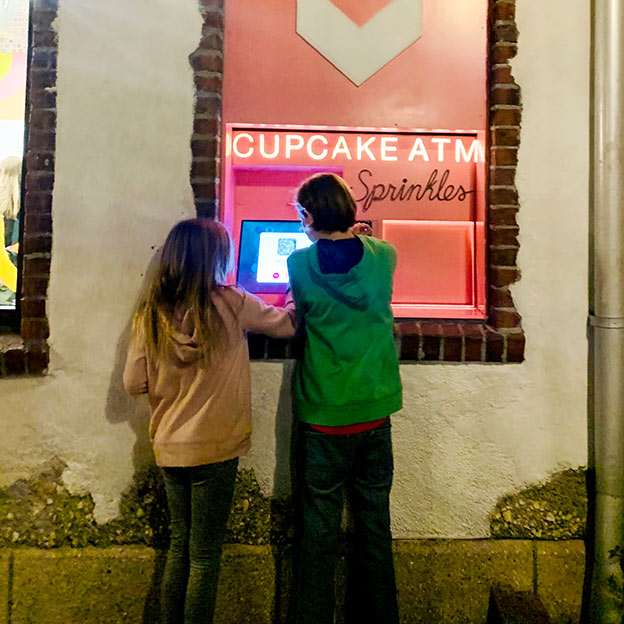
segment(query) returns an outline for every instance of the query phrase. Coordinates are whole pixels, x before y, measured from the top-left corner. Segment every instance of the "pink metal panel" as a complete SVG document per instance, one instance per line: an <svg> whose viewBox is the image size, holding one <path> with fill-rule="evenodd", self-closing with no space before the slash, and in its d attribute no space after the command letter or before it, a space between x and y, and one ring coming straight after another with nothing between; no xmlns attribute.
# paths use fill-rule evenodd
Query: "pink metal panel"
<svg viewBox="0 0 624 624"><path fill-rule="evenodd" d="M427 128L486 128L487 0L424 0L422 36L358 88L320 54L296 34L296 0L263 0L257 3L246 0L228 0L225 31L224 118L225 122L312 124L316 125Z"/></svg>
<svg viewBox="0 0 624 624"><path fill-rule="evenodd" d="M469 222L384 220L381 225L382 238L396 246L398 258L393 295L393 303L399 304L422 305L445 305L474 306L473 269L473 224Z"/></svg>

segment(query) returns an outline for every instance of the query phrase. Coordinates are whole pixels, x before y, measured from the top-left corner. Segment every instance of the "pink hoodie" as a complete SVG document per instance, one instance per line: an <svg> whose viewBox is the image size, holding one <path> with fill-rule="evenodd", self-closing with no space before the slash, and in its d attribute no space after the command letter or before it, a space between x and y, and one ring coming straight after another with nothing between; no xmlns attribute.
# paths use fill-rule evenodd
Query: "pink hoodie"
<svg viewBox="0 0 624 624"><path fill-rule="evenodd" d="M143 344L135 338L130 346L123 376L124 387L132 394L148 393L151 408L150 433L157 464L164 467L201 465L225 461L245 454L250 448L251 419L250 363L245 331L264 333L272 337L285 338L294 336L294 305L290 299L284 308L276 308L265 304L255 296L233 287L221 287L212 298L224 321L229 340L227 348L212 356L208 364L202 360L200 351L194 340L194 329L189 315L181 313L176 320L174 356L165 361L155 361L147 355Z"/></svg>

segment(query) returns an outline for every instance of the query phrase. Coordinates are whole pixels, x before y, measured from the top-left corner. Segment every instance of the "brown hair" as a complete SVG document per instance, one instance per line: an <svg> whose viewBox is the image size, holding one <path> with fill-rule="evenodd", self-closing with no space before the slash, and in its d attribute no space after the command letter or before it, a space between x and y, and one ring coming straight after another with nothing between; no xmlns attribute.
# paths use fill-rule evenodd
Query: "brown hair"
<svg viewBox="0 0 624 624"><path fill-rule="evenodd" d="M297 193L297 203L312 215L314 229L319 231L336 232L334 231L344 232L355 223L356 203L346 182L340 177L332 173L320 173L312 176L302 183Z"/></svg>
<svg viewBox="0 0 624 624"><path fill-rule="evenodd" d="M195 330L195 337L206 358L222 345L225 337L223 321L212 300L212 294L225 280L232 266L232 246L230 236L224 226L218 222L208 218L195 218L179 222L172 228L164 244L156 273L147 291L145 300L140 304L134 319L134 332L143 338L146 348L159 359L165 359L171 352L174 314L181 309L191 314Z"/></svg>

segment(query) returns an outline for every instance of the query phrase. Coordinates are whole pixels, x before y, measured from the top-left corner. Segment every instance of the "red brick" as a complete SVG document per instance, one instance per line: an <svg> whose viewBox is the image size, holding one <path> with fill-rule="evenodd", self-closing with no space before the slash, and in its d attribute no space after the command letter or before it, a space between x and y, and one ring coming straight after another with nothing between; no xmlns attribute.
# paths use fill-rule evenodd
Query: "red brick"
<svg viewBox="0 0 624 624"><path fill-rule="evenodd" d="M195 71L206 71L223 72L223 59L221 54L215 52L199 50L191 55L190 58L191 65Z"/></svg>
<svg viewBox="0 0 624 624"><path fill-rule="evenodd" d="M44 89L54 87L56 83L56 70L47 68L43 69L36 69L31 72L30 79L31 88L36 89Z"/></svg>
<svg viewBox="0 0 624 624"><path fill-rule="evenodd" d="M419 323L412 321L408 321L406 322L396 323L394 330L395 335L404 336L419 336L420 332Z"/></svg>
<svg viewBox="0 0 624 624"><path fill-rule="evenodd" d="M31 106L35 108L50 109L56 109L56 91L43 89L31 89L29 93Z"/></svg>
<svg viewBox="0 0 624 624"><path fill-rule="evenodd" d="M25 209L28 214L43 213L50 214L52 209L52 194L49 192L27 192L25 196Z"/></svg>
<svg viewBox="0 0 624 624"><path fill-rule="evenodd" d="M500 334L490 331L488 331L486 335L486 362L502 362L504 351L504 337Z"/></svg>
<svg viewBox="0 0 624 624"><path fill-rule="evenodd" d="M520 91L517 85L513 85L495 85L491 90L490 103L496 105L520 105Z"/></svg>
<svg viewBox="0 0 624 624"><path fill-rule="evenodd" d="M507 147L495 147L491 149L491 165L516 165L518 161L517 148Z"/></svg>
<svg viewBox="0 0 624 624"><path fill-rule="evenodd" d="M418 324L421 335L434 336L439 336L442 334L441 327L441 323L429 322L419 322Z"/></svg>
<svg viewBox="0 0 624 624"><path fill-rule="evenodd" d="M501 20L506 21L510 21L515 19L515 3L511 2L502 2L499 1L495 2L492 10L492 14L493 20L497 21Z"/></svg>
<svg viewBox="0 0 624 624"><path fill-rule="evenodd" d="M214 183L192 183L191 186L192 186L195 198L200 199L216 199L216 191Z"/></svg>
<svg viewBox="0 0 624 624"><path fill-rule="evenodd" d="M440 323L439 327L441 334L445 337L461 337L464 335L462 330L459 324L453 323Z"/></svg>
<svg viewBox="0 0 624 624"><path fill-rule="evenodd" d="M34 257L26 255L24 259L24 273L30 276L37 275L49 275L51 262L50 257Z"/></svg>
<svg viewBox="0 0 624 624"><path fill-rule="evenodd" d="M507 307L509 308L514 307L513 297L512 299L511 293L508 288L500 288L490 287L489 294L489 302L491 306L498 307Z"/></svg>
<svg viewBox="0 0 624 624"><path fill-rule="evenodd" d="M491 118L490 122L492 126L519 126L521 122L521 111L520 107L509 107L505 108L497 107L493 107L491 110Z"/></svg>
<svg viewBox="0 0 624 624"><path fill-rule="evenodd" d="M214 159L210 160L202 161L198 161L194 159L192 163L191 172L191 179L202 178L216 178L218 171Z"/></svg>
<svg viewBox="0 0 624 624"><path fill-rule="evenodd" d="M36 11L32 11L32 27L35 32L42 31L52 30L52 24L58 14L56 8L50 8L46 9L42 8Z"/></svg>
<svg viewBox="0 0 624 624"><path fill-rule="evenodd" d="M46 30L35 31L33 34L33 44L35 48L55 47L58 42L58 37L56 32L47 28Z"/></svg>
<svg viewBox="0 0 624 624"><path fill-rule="evenodd" d="M490 283L491 284L497 287L502 287L507 286L517 281L520 276L519 270L517 268L499 267L491 267L489 271Z"/></svg>
<svg viewBox="0 0 624 624"><path fill-rule="evenodd" d="M208 116L212 118L220 118L222 109L222 105L221 98L214 94L206 95L201 95L201 94L196 97L195 112L196 116Z"/></svg>
<svg viewBox="0 0 624 624"><path fill-rule="evenodd" d="M450 361L457 362L461 361L462 355L462 337L456 337L448 336L444 338L442 350L443 349L442 359L445 361Z"/></svg>
<svg viewBox="0 0 624 624"><path fill-rule="evenodd" d="M22 297L29 297L46 296L49 279L47 276L33 277L24 276L22 287Z"/></svg>
<svg viewBox="0 0 624 624"><path fill-rule="evenodd" d="M210 28L224 29L224 22L223 13L216 11L210 11L203 14L204 26Z"/></svg>
<svg viewBox="0 0 624 624"><path fill-rule="evenodd" d="M517 43L497 42L492 46L492 54L493 62L497 64L505 63L515 56L517 53Z"/></svg>
<svg viewBox="0 0 624 624"><path fill-rule="evenodd" d="M21 336L26 341L34 339L47 339L49 336L49 328L47 319L39 319L41 318L33 319L23 318L21 322Z"/></svg>
<svg viewBox="0 0 624 624"><path fill-rule="evenodd" d="M491 247L489 251L489 261L490 265L501 266L516 266L518 247L507 248Z"/></svg>
<svg viewBox="0 0 624 624"><path fill-rule="evenodd" d="M21 300L21 313L23 317L30 317L34 318L37 317L44 318L46 315L46 299L39 297L36 298L32 297L26 297Z"/></svg>
<svg viewBox="0 0 624 624"><path fill-rule="evenodd" d="M222 90L222 74L203 75L195 74L194 79L197 91L221 94Z"/></svg>
<svg viewBox="0 0 624 624"><path fill-rule="evenodd" d="M514 83L514 79L512 73L511 66L507 64L501 64L492 68L491 73L491 80L493 84L501 83L505 84L510 83Z"/></svg>
<svg viewBox="0 0 624 624"><path fill-rule="evenodd" d="M195 199L195 206L197 217L213 218L217 215L218 211L218 199Z"/></svg>
<svg viewBox="0 0 624 624"><path fill-rule="evenodd" d="M33 193L46 192L51 192L54 185L54 173L50 172L32 172L28 171L26 178L26 186L27 192Z"/></svg>
<svg viewBox="0 0 624 624"><path fill-rule="evenodd" d="M520 326L521 318L517 311L513 310L500 309L496 308L490 308L490 320L493 327L498 328L515 328Z"/></svg>
<svg viewBox="0 0 624 624"><path fill-rule="evenodd" d="M464 339L465 348L464 346L464 361L482 361L482 346L484 338L483 336L466 336Z"/></svg>
<svg viewBox="0 0 624 624"><path fill-rule="evenodd" d="M460 325L462 332L465 337L480 338L484 336L485 332L484 328L483 323L465 322Z"/></svg>
<svg viewBox="0 0 624 624"><path fill-rule="evenodd" d="M3 353L6 372L9 375L16 375L26 373L26 363L25 354L23 349L12 349Z"/></svg>
<svg viewBox="0 0 624 624"><path fill-rule="evenodd" d="M514 23L506 22L497 22L494 26L494 37L496 41L505 42L517 42L518 38L518 31L516 26Z"/></svg>
<svg viewBox="0 0 624 624"><path fill-rule="evenodd" d="M32 234L26 233L23 241L24 245L23 252L27 254L30 253L46 253L51 251L52 240L50 234L42 234L34 233Z"/></svg>
<svg viewBox="0 0 624 624"><path fill-rule="evenodd" d="M506 127L494 126L491 131L491 144L495 146L519 146L520 142L520 133L518 127Z"/></svg>
<svg viewBox="0 0 624 624"><path fill-rule="evenodd" d="M441 355L440 350L441 352L442 337L438 335L437 336L431 335L423 335L422 342L423 360L439 360Z"/></svg>
<svg viewBox="0 0 624 624"><path fill-rule="evenodd" d="M33 0L33 11L48 10L57 10L59 0Z"/></svg>
<svg viewBox="0 0 624 624"><path fill-rule="evenodd" d="M27 156L26 165L28 172L45 171L53 171L55 162L54 154L49 152L29 152Z"/></svg>
<svg viewBox="0 0 624 624"><path fill-rule="evenodd" d="M488 239L491 246L502 246L507 245L514 246L518 246L518 241L517 237L519 231L517 227L489 227L489 235Z"/></svg>
<svg viewBox="0 0 624 624"><path fill-rule="evenodd" d="M55 132L51 132L33 129L29 134L28 141L28 147L29 151L55 151L56 137Z"/></svg>
<svg viewBox="0 0 624 624"><path fill-rule="evenodd" d="M511 208L490 208L489 215L489 222L493 225L510 225L508 226L516 225L517 208L509 207Z"/></svg>
<svg viewBox="0 0 624 624"><path fill-rule="evenodd" d="M26 357L27 371L32 374L43 373L47 369L49 362L49 354L47 349L36 350L27 350Z"/></svg>
<svg viewBox="0 0 624 624"><path fill-rule="evenodd" d="M220 125L217 119L213 118L206 119L204 118L196 118L194 121L194 133L202 135L217 135L220 130Z"/></svg>
<svg viewBox="0 0 624 624"><path fill-rule="evenodd" d="M199 0L200 7L202 11L211 11L222 12L224 8L224 0Z"/></svg>
<svg viewBox="0 0 624 624"><path fill-rule="evenodd" d="M24 220L24 230L27 234L48 233L52 232L52 218L51 214L41 213L37 213L33 214L27 214Z"/></svg>
<svg viewBox="0 0 624 624"><path fill-rule="evenodd" d="M204 27L202 30L202 37L200 41L199 48L206 51L212 50L217 51L221 51L223 48L223 34L222 30L211 27Z"/></svg>
<svg viewBox="0 0 624 624"><path fill-rule="evenodd" d="M491 204L506 205L518 205L518 193L516 189L512 187L491 187L489 193L489 200Z"/></svg>
<svg viewBox="0 0 624 624"><path fill-rule="evenodd" d="M515 184L516 171L516 167L492 167L490 170L489 184L494 185L507 185L511 186Z"/></svg>
<svg viewBox="0 0 624 624"><path fill-rule="evenodd" d="M193 139L191 142L192 151L194 158L204 158L215 159L217 155L220 146L216 139L211 139L207 138L205 139Z"/></svg>
<svg viewBox="0 0 624 624"><path fill-rule="evenodd" d="M506 336L507 348L507 354L506 361L512 363L519 363L524 361L525 343L525 336L521 332L516 334L509 334Z"/></svg>
<svg viewBox="0 0 624 624"><path fill-rule="evenodd" d="M401 339L401 343L400 360L409 360L418 361L420 357L420 336L410 335L412 336L403 336Z"/></svg>
<svg viewBox="0 0 624 624"><path fill-rule="evenodd" d="M56 126L56 111L50 111L34 110L31 114L29 124L31 131L34 129L48 131L54 130Z"/></svg>

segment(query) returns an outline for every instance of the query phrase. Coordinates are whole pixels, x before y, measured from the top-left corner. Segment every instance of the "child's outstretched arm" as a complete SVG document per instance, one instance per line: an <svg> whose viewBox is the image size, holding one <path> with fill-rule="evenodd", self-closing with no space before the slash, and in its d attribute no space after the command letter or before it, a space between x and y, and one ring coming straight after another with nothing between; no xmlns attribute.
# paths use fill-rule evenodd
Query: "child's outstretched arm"
<svg viewBox="0 0 624 624"><path fill-rule="evenodd" d="M147 365L144 345L135 337L132 338L128 352L125 366L123 374L123 384L126 391L131 394L143 394L148 392L147 371Z"/></svg>
<svg viewBox="0 0 624 624"><path fill-rule="evenodd" d="M240 316L241 325L244 330L256 333L262 333L272 337L281 338L289 338L295 335L297 323L297 317L293 298L288 296L283 308L265 304L264 302L250 293L243 292L243 304Z"/></svg>

